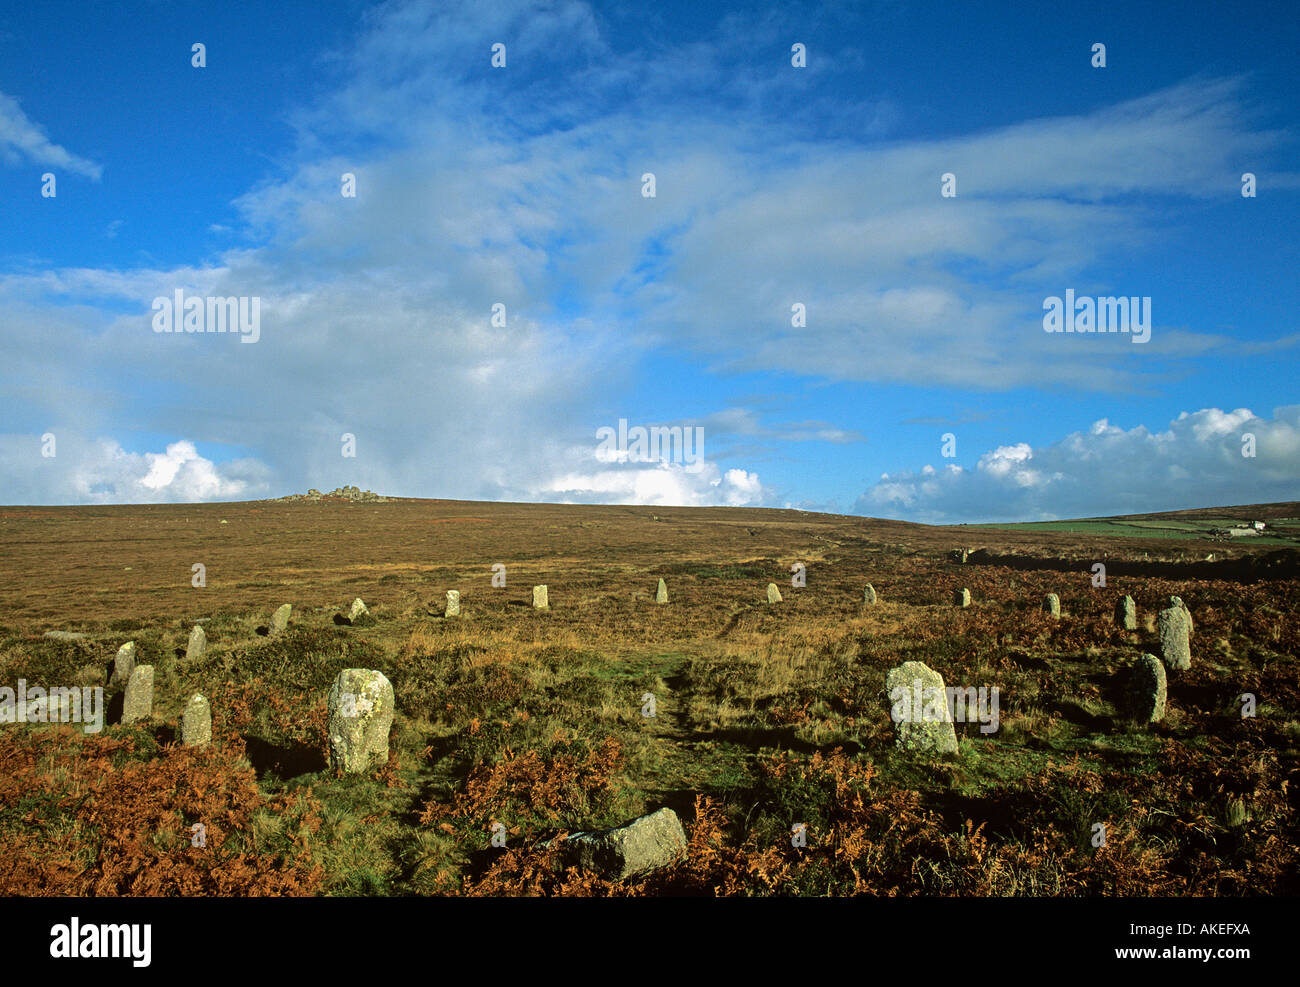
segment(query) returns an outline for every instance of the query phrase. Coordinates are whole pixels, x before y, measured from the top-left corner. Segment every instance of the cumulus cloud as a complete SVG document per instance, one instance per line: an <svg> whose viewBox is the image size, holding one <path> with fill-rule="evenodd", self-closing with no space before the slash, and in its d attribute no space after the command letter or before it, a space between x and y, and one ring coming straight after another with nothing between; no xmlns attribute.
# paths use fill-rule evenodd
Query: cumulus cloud
<svg viewBox="0 0 1300 987"><path fill-rule="evenodd" d="M219 465L199 454L192 442L182 440L168 444L163 452L129 453L111 439L88 440L75 434L65 433L40 436L0 436L0 472L6 477L0 498L4 503L81 504L139 503L187 503L214 500L252 499L268 495L267 468L255 459L234 460Z"/></svg>
<svg viewBox="0 0 1300 987"><path fill-rule="evenodd" d="M857 513L931 523L1046 520L1300 499L1300 405L1277 408L1271 418L1263 418L1244 408L1229 411L1213 408L1181 413L1164 432L1150 432L1144 425L1125 430L1104 419L1039 449L1022 442L985 452L970 470L954 464L885 474L861 496L854 507ZM1254 436L1254 457L1243 456L1247 434Z"/></svg>
<svg viewBox="0 0 1300 987"><path fill-rule="evenodd" d="M627 468L563 474L535 490L536 499L559 502L568 502L665 506L760 506L768 497L757 474L734 468L723 471L714 463L706 461L694 466L663 462L650 465L628 464Z"/></svg>

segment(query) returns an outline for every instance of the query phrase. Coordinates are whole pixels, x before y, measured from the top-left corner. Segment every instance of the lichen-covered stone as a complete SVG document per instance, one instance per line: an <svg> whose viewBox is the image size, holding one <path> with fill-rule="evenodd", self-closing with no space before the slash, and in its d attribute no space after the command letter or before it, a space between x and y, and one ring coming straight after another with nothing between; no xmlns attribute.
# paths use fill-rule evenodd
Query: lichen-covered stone
<svg viewBox="0 0 1300 987"><path fill-rule="evenodd" d="M149 720L152 714L154 675L154 667L150 665L140 665L135 667L127 681L121 723L126 724Z"/></svg>
<svg viewBox="0 0 1300 987"><path fill-rule="evenodd" d="M446 603L444 617L455 617L460 615L460 593L456 590L449 590L446 594Z"/></svg>
<svg viewBox="0 0 1300 987"><path fill-rule="evenodd" d="M782 597L778 587L775 583L769 583L767 590L767 600L769 604L773 604L782 602Z"/></svg>
<svg viewBox="0 0 1300 987"><path fill-rule="evenodd" d="M278 634L282 633L287 629L291 615L292 609L291 604L285 603L278 608L274 613L271 621L270 630L272 634Z"/></svg>
<svg viewBox="0 0 1300 987"><path fill-rule="evenodd" d="M668 601L668 592L664 578L659 578L658 583L655 600L656 604L666 604Z"/></svg>
<svg viewBox="0 0 1300 987"><path fill-rule="evenodd" d="M340 672L332 686L327 700L330 765L347 773L363 773L384 766L388 757L388 738L394 715L394 693L390 681L379 671L359 668L349 668Z"/></svg>
<svg viewBox="0 0 1300 987"><path fill-rule="evenodd" d="M1134 719L1143 724L1153 724L1162 720L1165 714L1167 699L1167 682L1165 668L1159 659L1149 654L1143 654L1130 671L1126 691L1127 712Z"/></svg>
<svg viewBox="0 0 1300 987"><path fill-rule="evenodd" d="M1163 662L1170 669L1182 670L1190 668L1191 662L1189 639L1188 614L1178 605L1159 612L1157 626Z"/></svg>
<svg viewBox="0 0 1300 987"><path fill-rule="evenodd" d="M1114 619L1116 625L1126 631L1137 631L1137 612L1135 602L1131 596L1125 595L1117 602L1115 610Z"/></svg>
<svg viewBox="0 0 1300 987"><path fill-rule="evenodd" d="M533 587L532 595L533 603L533 608L541 610L545 610L549 609L548 587L544 584Z"/></svg>
<svg viewBox="0 0 1300 987"><path fill-rule="evenodd" d="M863 602L867 604L875 604L877 601L877 596L876 592L871 584L867 584L863 593Z"/></svg>
<svg viewBox="0 0 1300 987"><path fill-rule="evenodd" d="M211 714L209 701L202 694L195 694L190 699L182 715L181 722L181 741L184 746L205 747L211 743Z"/></svg>
<svg viewBox="0 0 1300 987"><path fill-rule="evenodd" d="M136 659L137 651L135 643L131 641L120 646L113 661L113 666L109 681L110 689L125 685L136 665Z"/></svg>
<svg viewBox="0 0 1300 987"><path fill-rule="evenodd" d="M1169 605L1179 607L1184 613L1186 617L1187 629L1189 638L1194 635L1194 625L1190 610L1180 596L1174 595L1169 596Z"/></svg>
<svg viewBox="0 0 1300 987"><path fill-rule="evenodd" d="M1059 619L1060 615L1060 603L1058 595L1054 593L1050 593L1045 596L1042 606L1043 612L1048 614L1053 617Z"/></svg>
<svg viewBox="0 0 1300 987"><path fill-rule="evenodd" d="M206 651L206 635L201 625L195 624L188 639L185 657L186 661L194 661L202 658Z"/></svg>
<svg viewBox="0 0 1300 987"><path fill-rule="evenodd" d="M922 662L909 661L889 671L886 677L886 690L895 731L895 745L900 750L940 753L954 753L958 747L951 711L942 677Z"/></svg>
<svg viewBox="0 0 1300 987"><path fill-rule="evenodd" d="M968 608L971 604L971 594L968 588L962 588L954 591L954 605L960 608Z"/></svg>
<svg viewBox="0 0 1300 987"><path fill-rule="evenodd" d="M673 863L685 853L687 846L686 836L677 814L671 808L663 808L615 828L599 831L573 833L563 844L564 854L583 869L594 872L606 879L615 881L643 875Z"/></svg>

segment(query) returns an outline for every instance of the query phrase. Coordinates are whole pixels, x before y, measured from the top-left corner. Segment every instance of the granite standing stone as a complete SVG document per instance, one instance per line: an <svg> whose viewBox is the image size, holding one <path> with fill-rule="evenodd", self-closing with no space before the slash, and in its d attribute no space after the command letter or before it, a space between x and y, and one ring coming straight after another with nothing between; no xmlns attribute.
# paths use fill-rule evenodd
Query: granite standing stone
<svg viewBox="0 0 1300 987"><path fill-rule="evenodd" d="M541 610L549 610L548 589L547 585L538 585L533 587L533 608Z"/></svg>
<svg viewBox="0 0 1300 987"><path fill-rule="evenodd" d="M889 671L886 677L886 691L895 728L895 745L900 750L945 753L957 752L958 747L951 711L942 677L922 662L909 661Z"/></svg>
<svg viewBox="0 0 1300 987"><path fill-rule="evenodd" d="M124 725L143 720L148 721L152 714L154 675L154 667L150 665L141 665L134 668L127 682L123 706L122 721Z"/></svg>
<svg viewBox="0 0 1300 987"><path fill-rule="evenodd" d="M668 601L668 592L664 579L660 578L658 584L655 600L656 604L666 604Z"/></svg>
<svg viewBox="0 0 1300 987"><path fill-rule="evenodd" d="M1173 595L1169 597L1169 603L1170 607L1177 606L1185 613L1189 639L1194 633L1194 627L1192 617L1189 609L1180 596Z"/></svg>
<svg viewBox="0 0 1300 987"><path fill-rule="evenodd" d="M132 641L124 644L118 649L113 662L113 667L109 682L110 687L124 686L129 679L136 664L136 644Z"/></svg>
<svg viewBox="0 0 1300 987"><path fill-rule="evenodd" d="M1163 661L1168 669L1182 670L1190 668L1191 662L1189 639L1188 618L1186 612L1178 606L1173 606L1160 612L1158 616L1158 632Z"/></svg>
<svg viewBox="0 0 1300 987"><path fill-rule="evenodd" d="M342 670L334 681L327 700L330 765L347 773L363 773L383 766L388 760L388 738L394 715L394 693L390 681L379 671L359 668Z"/></svg>
<svg viewBox="0 0 1300 987"><path fill-rule="evenodd" d="M1165 668L1159 659L1149 654L1143 654L1130 671L1126 694L1128 714L1139 722L1148 725L1161 721L1165 715L1167 699L1167 684Z"/></svg>
<svg viewBox="0 0 1300 987"><path fill-rule="evenodd" d="M1137 614L1135 602L1131 596L1126 595L1117 602L1114 616L1115 624L1126 631L1137 631Z"/></svg>
<svg viewBox="0 0 1300 987"><path fill-rule="evenodd" d="M209 701L199 693L191 697L183 713L181 721L181 738L183 746L206 747L211 743L211 713Z"/></svg>
<svg viewBox="0 0 1300 987"><path fill-rule="evenodd" d="M957 607L966 608L971 605L971 594L968 588L962 588L954 592L954 603Z"/></svg>
<svg viewBox="0 0 1300 987"><path fill-rule="evenodd" d="M767 600L769 604L773 604L782 602L782 597L778 587L775 583L769 583L767 590Z"/></svg>
<svg viewBox="0 0 1300 987"><path fill-rule="evenodd" d="M186 661L200 660L206 652L206 635L201 625L195 624L191 632L186 649Z"/></svg>
<svg viewBox="0 0 1300 987"><path fill-rule="evenodd" d="M353 601L348 614L348 619L353 622L369 614L368 608L361 598L359 597Z"/></svg>
<svg viewBox="0 0 1300 987"><path fill-rule="evenodd" d="M446 594L446 600L445 617L455 617L460 615L460 593L456 590L449 590Z"/></svg>
<svg viewBox="0 0 1300 987"><path fill-rule="evenodd" d="M1042 610L1053 617L1059 619L1060 615L1060 603L1058 595L1054 593L1050 593L1045 596L1042 606Z"/></svg>
<svg viewBox="0 0 1300 987"><path fill-rule="evenodd" d="M867 584L863 593L863 602L867 604L875 604L877 601L877 595L872 584Z"/></svg>
<svg viewBox="0 0 1300 987"><path fill-rule="evenodd" d="M284 632L288 626L292 610L291 604L285 603L276 610L272 617L270 629L272 634L279 634Z"/></svg>

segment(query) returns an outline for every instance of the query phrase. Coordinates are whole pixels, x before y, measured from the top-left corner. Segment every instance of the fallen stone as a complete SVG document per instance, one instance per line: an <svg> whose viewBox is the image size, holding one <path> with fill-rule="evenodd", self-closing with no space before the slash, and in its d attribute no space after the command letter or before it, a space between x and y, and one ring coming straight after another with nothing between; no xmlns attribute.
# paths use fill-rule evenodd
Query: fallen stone
<svg viewBox="0 0 1300 987"><path fill-rule="evenodd" d="M390 681L379 671L359 668L342 670L334 681L327 700L330 765L347 773L363 773L383 766L388 760L388 738L394 715L394 693Z"/></svg>
<svg viewBox="0 0 1300 987"><path fill-rule="evenodd" d="M85 639L88 635L83 632L60 631L56 630L54 631L46 631L43 636L48 639L64 641L76 641Z"/></svg>
<svg viewBox="0 0 1300 987"><path fill-rule="evenodd" d="M181 718L181 738L183 746L206 747L211 743L211 713L209 701L199 693L191 697Z"/></svg>
<svg viewBox="0 0 1300 987"><path fill-rule="evenodd" d="M673 863L685 853L687 846L686 836L677 814L671 808L664 808L637 818L621 826L601 831L573 833L562 845L564 854L582 869L596 873L607 880L616 881L643 875Z"/></svg>
<svg viewBox="0 0 1300 987"><path fill-rule="evenodd" d="M942 677L922 662L909 661L889 671L886 677L886 691L894 724L896 749L940 753L954 753L958 748L951 711Z"/></svg>
<svg viewBox="0 0 1300 987"><path fill-rule="evenodd" d="M123 706L122 724L128 724L143 720L148 721L152 714L154 675L154 667L150 665L141 665L134 668L127 682Z"/></svg>

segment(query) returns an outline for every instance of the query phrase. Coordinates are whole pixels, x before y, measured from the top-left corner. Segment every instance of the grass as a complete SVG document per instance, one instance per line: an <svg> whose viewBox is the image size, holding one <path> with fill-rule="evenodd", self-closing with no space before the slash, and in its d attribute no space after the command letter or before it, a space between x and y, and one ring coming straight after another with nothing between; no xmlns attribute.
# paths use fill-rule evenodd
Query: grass
<svg viewBox="0 0 1300 987"><path fill-rule="evenodd" d="M341 506L262 504L43 510L38 518L0 511L0 683L101 684L118 644L135 639L139 662L157 667L154 719L90 736L70 727L0 727L0 844L19 865L0 884L7 893L430 894L1296 894L1300 695L1297 581L1122 576L1094 589L1087 570L954 564L948 554L975 532L785 512L392 502L360 513ZM999 688L999 730L958 723L959 757L937 759L894 751L884 674L904 660L924 661L951 685ZM686 822L692 850L686 861L627 886L555 871L540 843L562 832L609 826L667 805ZM325 692L346 667L378 668L393 682L397 708L388 764L370 775L340 777L327 768ZM1126 667L1144 651L1159 652L1147 619L1176 592L1196 614L1192 671L1170 679L1168 717L1152 729L1128 723L1116 701ZM1097 557L1106 534L979 530L997 555ZM195 691L213 701L215 748L201 753L173 747L178 714ZM1110 622L1115 599L1133 595L1144 630L1124 634ZM204 618L209 651L196 663L182 658L195 619ZM295 605L289 631L274 638L258 633L281 602ZM359 595L375 619L365 626L334 622ZM1056 622L1037 608L1044 592L1058 592L1065 617ZM190 845L189 826L203 820L213 835L204 852ZM461 590L462 618L441 617L446 589ZM530 608L532 584L549 584L551 611ZM954 588L969 586L976 604L961 612L948 603ZM43 639L49 628L86 630L83 642ZM208 588L189 586L189 564L207 564ZM1258 716L1241 718L1237 696L1259 696ZM807 588L790 587L790 564L807 564ZM1138 543L1109 559L1139 557L1159 543ZM658 578L668 581L670 603L652 603ZM492 586L494 562L507 565L507 588ZM783 603L766 604L766 583L782 586ZM806 826L807 847L791 845L795 825ZM506 848L492 847L493 825L504 826ZM868 581L881 602L860 603ZM205 533L224 517L219 544ZM113 560L94 547L113 539Z"/></svg>

